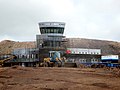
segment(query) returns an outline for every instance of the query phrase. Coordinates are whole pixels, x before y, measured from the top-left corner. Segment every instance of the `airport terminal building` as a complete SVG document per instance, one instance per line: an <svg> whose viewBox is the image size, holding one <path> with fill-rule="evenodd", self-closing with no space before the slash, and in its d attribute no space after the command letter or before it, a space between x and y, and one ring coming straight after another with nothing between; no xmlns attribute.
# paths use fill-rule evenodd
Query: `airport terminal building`
<svg viewBox="0 0 120 90"><path fill-rule="evenodd" d="M50 58L53 53L58 52L60 53L61 57L65 57L66 58L66 62L77 62L77 63L90 65L93 64L101 64L101 63L106 65L107 66L113 66L120 62L119 60L119 56L117 54L115 55L107 55L103 54L103 49L100 48L99 43L95 44L94 45L94 41L90 41L90 40L86 42L84 39L74 38L67 38L64 36L65 24L64 22L40 22L39 24L38 22L40 34L36 35L36 48L18 48L14 49L12 53L11 54L16 56L16 59L11 60L4 62L8 65L14 65L18 64L24 66L34 66L39 63L43 62L45 58ZM118 57L114 59L113 57L117 57L116 56ZM104 44L103 48L105 46ZM108 47L107 49L109 49Z"/></svg>
<svg viewBox="0 0 120 90"><path fill-rule="evenodd" d="M29 66L33 66L36 64L34 63L43 62L43 61L44 58L49 57L50 53L54 53L52 52L56 51L60 52L62 56L66 57L68 63L69 62L76 62L84 64L101 63L101 49L88 48L82 47L79 48L74 46L69 46L71 45L67 38L64 36L65 24L64 22L40 22L39 25L40 34L38 35L36 35L36 48L27 48L15 49L13 52L13 54L17 56L17 60L13 61L15 60L10 61L13 63L19 63L20 65ZM78 43L73 43L74 45Z"/></svg>

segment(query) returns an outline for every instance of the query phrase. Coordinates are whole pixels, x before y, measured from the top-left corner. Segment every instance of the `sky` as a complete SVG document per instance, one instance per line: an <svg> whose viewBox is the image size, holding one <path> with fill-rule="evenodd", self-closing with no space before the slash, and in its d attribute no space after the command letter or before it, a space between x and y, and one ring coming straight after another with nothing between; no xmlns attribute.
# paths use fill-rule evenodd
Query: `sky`
<svg viewBox="0 0 120 90"><path fill-rule="evenodd" d="M0 41L7 39L11 40L20 41L35 41L36 39L36 34L40 34L38 23L41 22L64 22L66 23L64 35L68 38L83 38L94 39L105 40L116 41L120 42L120 0L0 0Z"/></svg>

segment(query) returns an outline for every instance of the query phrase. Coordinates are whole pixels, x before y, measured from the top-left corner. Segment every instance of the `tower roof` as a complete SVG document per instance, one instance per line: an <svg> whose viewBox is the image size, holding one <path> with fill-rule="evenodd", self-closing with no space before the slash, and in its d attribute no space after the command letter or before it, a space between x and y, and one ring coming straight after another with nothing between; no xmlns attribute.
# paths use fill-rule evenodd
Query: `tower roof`
<svg viewBox="0 0 120 90"><path fill-rule="evenodd" d="M63 27L64 28L65 27L65 23L63 22L40 22L39 25L39 27Z"/></svg>

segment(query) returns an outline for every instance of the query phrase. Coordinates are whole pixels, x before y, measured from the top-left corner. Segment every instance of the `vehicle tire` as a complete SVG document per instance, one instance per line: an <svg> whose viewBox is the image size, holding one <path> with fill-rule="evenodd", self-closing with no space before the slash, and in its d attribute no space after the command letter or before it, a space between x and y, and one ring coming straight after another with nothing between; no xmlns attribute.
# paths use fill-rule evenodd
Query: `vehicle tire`
<svg viewBox="0 0 120 90"><path fill-rule="evenodd" d="M59 63L57 62L55 62L54 65L55 67L59 67Z"/></svg>
<svg viewBox="0 0 120 90"><path fill-rule="evenodd" d="M44 62L44 67L48 67L48 63L46 62Z"/></svg>

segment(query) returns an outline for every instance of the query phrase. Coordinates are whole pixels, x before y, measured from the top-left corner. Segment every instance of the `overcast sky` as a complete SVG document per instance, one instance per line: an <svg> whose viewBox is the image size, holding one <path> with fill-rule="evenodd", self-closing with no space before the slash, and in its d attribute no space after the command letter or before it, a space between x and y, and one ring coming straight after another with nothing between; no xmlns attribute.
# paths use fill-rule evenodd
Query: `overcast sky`
<svg viewBox="0 0 120 90"><path fill-rule="evenodd" d="M14 40L19 41L31 41L35 40L36 36L36 34L40 34L39 29L38 22L50 21L65 22L66 24L65 29L65 33L66 37L84 38L95 39L107 40L118 41L120 42L120 0L0 0L0 41L6 39Z"/></svg>

